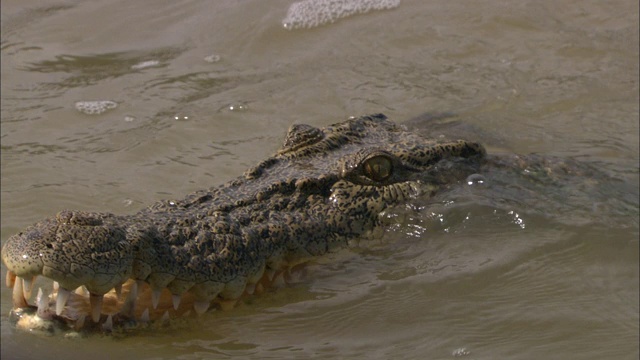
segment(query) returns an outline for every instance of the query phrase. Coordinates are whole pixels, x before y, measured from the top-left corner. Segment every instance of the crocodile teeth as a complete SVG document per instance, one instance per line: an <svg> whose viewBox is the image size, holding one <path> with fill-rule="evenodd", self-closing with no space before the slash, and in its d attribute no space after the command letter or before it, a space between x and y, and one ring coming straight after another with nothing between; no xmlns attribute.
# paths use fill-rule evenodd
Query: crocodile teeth
<svg viewBox="0 0 640 360"><path fill-rule="evenodd" d="M106 321L102 324L102 329L105 331L109 332L113 331L113 323L112 316L110 313L107 317Z"/></svg>
<svg viewBox="0 0 640 360"><path fill-rule="evenodd" d="M7 271L6 278L6 286L9 288L13 288L15 283L16 275L15 273L11 271Z"/></svg>
<svg viewBox="0 0 640 360"><path fill-rule="evenodd" d="M43 300L46 301L46 297L45 299L42 289L43 288L39 288L36 297L36 304L37 304L39 308Z"/></svg>
<svg viewBox="0 0 640 360"><path fill-rule="evenodd" d="M208 301L194 301L194 309L197 314L200 315L206 312L208 309L210 305L210 302Z"/></svg>
<svg viewBox="0 0 640 360"><path fill-rule="evenodd" d="M59 286L58 290L56 302L56 315L60 315L62 312L70 295L70 291Z"/></svg>
<svg viewBox="0 0 640 360"><path fill-rule="evenodd" d="M245 290L247 294L252 295L254 294L256 288L256 284L247 284Z"/></svg>
<svg viewBox="0 0 640 360"><path fill-rule="evenodd" d="M135 282L133 282L130 288L129 297L137 298L138 294L139 285L137 281Z"/></svg>
<svg viewBox="0 0 640 360"><path fill-rule="evenodd" d="M45 297L41 288L39 288L36 296L37 314L40 318L45 318L48 311L48 304L47 297Z"/></svg>
<svg viewBox="0 0 640 360"><path fill-rule="evenodd" d="M35 278L35 277L30 278L32 279L27 278L23 278L22 280L23 284L23 294L25 299L29 299L31 297L31 293L33 282Z"/></svg>
<svg viewBox="0 0 640 360"><path fill-rule="evenodd" d="M80 296L87 297L89 296L89 292L87 288L84 285L79 287L73 292L78 295Z"/></svg>
<svg viewBox="0 0 640 360"><path fill-rule="evenodd" d="M181 295L177 295L175 294L173 295L172 296L172 301L174 310L177 310L180 304L181 300Z"/></svg>
<svg viewBox="0 0 640 360"><path fill-rule="evenodd" d="M59 288L59 283L57 281L53 281L52 286L53 292L57 292Z"/></svg>
<svg viewBox="0 0 640 360"><path fill-rule="evenodd" d="M28 307L28 303L24 297L23 287L23 283L24 282L19 279L15 283L13 288L12 297L13 303L15 308L24 308Z"/></svg>
<svg viewBox="0 0 640 360"><path fill-rule="evenodd" d="M171 319L170 318L168 311L165 311L165 312L162 317L161 320L163 322L167 322Z"/></svg>
<svg viewBox="0 0 640 360"><path fill-rule="evenodd" d="M149 310L150 309L146 308L141 315L140 320L142 322L148 322L150 321Z"/></svg>
<svg viewBox="0 0 640 360"><path fill-rule="evenodd" d="M101 314L102 307L103 301L103 295L91 294L90 295L91 315L92 319L95 323L99 322Z"/></svg>
<svg viewBox="0 0 640 360"><path fill-rule="evenodd" d="M137 282L132 282L128 295L123 304L120 310L122 314L133 317L137 301L138 290L138 286Z"/></svg>
<svg viewBox="0 0 640 360"><path fill-rule="evenodd" d="M161 290L157 289L153 289L152 292L151 297L152 295L152 305L154 310L157 309L161 293Z"/></svg>

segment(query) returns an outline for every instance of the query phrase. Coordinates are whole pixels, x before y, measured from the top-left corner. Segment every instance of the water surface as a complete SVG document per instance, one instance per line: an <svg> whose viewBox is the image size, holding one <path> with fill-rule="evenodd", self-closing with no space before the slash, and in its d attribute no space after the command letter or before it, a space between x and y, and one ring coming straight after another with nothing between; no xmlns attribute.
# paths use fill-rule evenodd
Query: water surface
<svg viewBox="0 0 640 360"><path fill-rule="evenodd" d="M1 165L2 175L1 241L32 223L66 208L130 214L159 199L173 198L229 180L277 149L288 126L299 121L321 127L355 115L382 112L399 122L429 111L454 113L466 135L480 136L492 153L533 153L574 158L597 166L612 180L609 185L563 202L548 188L532 194L530 205L548 201L548 211L535 211L523 201L510 206L458 201L452 208L428 200L407 212L367 244L328 257L309 267L308 277L280 291L267 294L226 313L214 312L192 321L120 339L99 336L78 340L64 340L16 332L6 321L11 305L11 292L2 290L2 358L135 358L139 359L288 358L543 359L637 359L639 330L638 167L639 150L638 61L638 1L587 2L583 1L403 1L398 8L348 17L320 27L287 31L281 24L292 1L135 1L29 1L2 1ZM111 100L119 106L97 116L76 111L76 101ZM607 190L616 195L603 202Z"/></svg>

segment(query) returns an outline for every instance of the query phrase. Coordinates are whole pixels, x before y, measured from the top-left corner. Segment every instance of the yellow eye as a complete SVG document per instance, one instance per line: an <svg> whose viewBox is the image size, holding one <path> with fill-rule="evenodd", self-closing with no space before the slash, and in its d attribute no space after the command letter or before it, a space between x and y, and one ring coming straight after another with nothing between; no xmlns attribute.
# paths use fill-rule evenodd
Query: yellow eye
<svg viewBox="0 0 640 360"><path fill-rule="evenodd" d="M377 182L382 182L386 180L391 176L393 169L392 161L387 156L379 155L368 159L364 161L363 165L364 171L364 175L370 179Z"/></svg>

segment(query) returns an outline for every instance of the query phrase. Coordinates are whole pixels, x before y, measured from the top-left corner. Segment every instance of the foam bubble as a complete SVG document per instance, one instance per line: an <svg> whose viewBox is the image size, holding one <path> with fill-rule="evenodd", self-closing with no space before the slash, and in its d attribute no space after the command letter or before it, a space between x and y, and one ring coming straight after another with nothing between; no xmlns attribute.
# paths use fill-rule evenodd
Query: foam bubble
<svg viewBox="0 0 640 360"><path fill-rule="evenodd" d="M207 55L204 59L206 62L211 63L215 63L219 61L220 61L221 57L219 55L213 54L208 56Z"/></svg>
<svg viewBox="0 0 640 360"><path fill-rule="evenodd" d="M289 30L301 28L311 28L334 22L341 18L359 14L363 14L375 10L382 10L395 8L399 6L401 0L306 0L294 3L289 8L286 16L282 23L285 28Z"/></svg>
<svg viewBox="0 0 640 360"><path fill-rule="evenodd" d="M75 108L80 112L91 115L96 115L101 114L109 110L117 108L117 103L113 101L104 100L106 101L80 101L75 103Z"/></svg>
<svg viewBox="0 0 640 360"><path fill-rule="evenodd" d="M131 65L131 69L137 70L142 69L149 67L159 66L160 62L156 60L149 60L151 61L147 61L141 62L132 66Z"/></svg>

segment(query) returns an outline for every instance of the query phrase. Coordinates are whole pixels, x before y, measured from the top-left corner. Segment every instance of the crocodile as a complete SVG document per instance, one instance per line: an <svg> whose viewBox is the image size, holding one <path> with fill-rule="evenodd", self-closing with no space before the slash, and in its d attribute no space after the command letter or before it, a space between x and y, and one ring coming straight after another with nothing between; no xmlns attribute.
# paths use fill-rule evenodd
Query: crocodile
<svg viewBox="0 0 640 360"><path fill-rule="evenodd" d="M31 329L41 326L48 330L52 324L69 329L100 329L108 331L132 322L141 323L170 317L204 313L212 307L232 308L239 298L265 291L290 271L316 257L349 246L350 241L366 235L380 224L379 214L387 208L427 192L434 192L475 172L486 156L486 150L479 143L462 140L432 139L410 132L381 114L356 117L322 128L301 124L291 125L280 150L228 183L193 193L180 200L164 200L131 215L64 210L10 237L2 249L2 259L7 268L7 286L14 288L12 318L20 328ZM53 289L48 296L40 288L34 304L29 303L36 276L53 281Z"/></svg>

